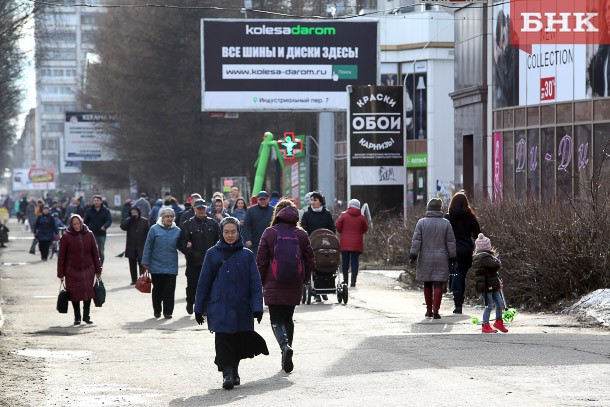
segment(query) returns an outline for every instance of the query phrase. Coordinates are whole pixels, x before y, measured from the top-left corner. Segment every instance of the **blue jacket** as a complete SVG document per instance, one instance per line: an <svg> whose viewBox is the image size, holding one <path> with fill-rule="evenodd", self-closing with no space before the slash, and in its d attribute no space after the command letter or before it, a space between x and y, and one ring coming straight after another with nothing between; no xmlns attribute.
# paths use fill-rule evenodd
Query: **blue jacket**
<svg viewBox="0 0 610 407"><path fill-rule="evenodd" d="M165 228L162 223L162 219L158 219L157 223L151 227L148 233L145 244L141 263L148 266L148 269L151 274L169 274L178 275L178 242L180 235L180 228L176 226L174 222L169 228Z"/></svg>
<svg viewBox="0 0 610 407"><path fill-rule="evenodd" d="M227 244L222 238L218 243L207 251L197 287L194 308L195 313L207 313L208 329L213 332L226 333L253 331L254 326L253 312L263 312L263 305L262 284L253 253L248 249L244 248L241 238L232 245Z"/></svg>
<svg viewBox="0 0 610 407"><path fill-rule="evenodd" d="M37 217L34 227L34 233L37 240L42 241L53 241L55 236L59 233L58 228L55 222L50 214L46 215L42 214Z"/></svg>

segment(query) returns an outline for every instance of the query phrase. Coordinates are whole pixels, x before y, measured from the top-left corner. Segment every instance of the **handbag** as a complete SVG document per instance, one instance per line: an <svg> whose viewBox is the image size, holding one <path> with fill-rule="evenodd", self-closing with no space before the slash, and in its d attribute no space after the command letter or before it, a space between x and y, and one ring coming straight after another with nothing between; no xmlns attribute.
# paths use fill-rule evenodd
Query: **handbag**
<svg viewBox="0 0 610 407"><path fill-rule="evenodd" d="M450 266L449 285L449 290L453 293L458 292L462 292L464 291L462 286L458 268L454 266Z"/></svg>
<svg viewBox="0 0 610 407"><path fill-rule="evenodd" d="M57 300L56 310L60 313L64 313L64 314L68 312L69 300L69 295L65 288L65 283L64 285L63 279L60 283L60 289L59 294Z"/></svg>
<svg viewBox="0 0 610 407"><path fill-rule="evenodd" d="M31 254L36 254L36 246L38 242L39 241L35 238L34 238L31 244L31 246L29 252Z"/></svg>
<svg viewBox="0 0 610 407"><path fill-rule="evenodd" d="M104 304L106 297L106 291L105 287L101 278L97 278L95 283L94 286L94 301L95 307L100 307Z"/></svg>
<svg viewBox="0 0 610 407"><path fill-rule="evenodd" d="M151 286L152 284L150 276L147 270L144 274L141 274L136 282L135 287L137 290L143 293L150 293L152 288Z"/></svg>

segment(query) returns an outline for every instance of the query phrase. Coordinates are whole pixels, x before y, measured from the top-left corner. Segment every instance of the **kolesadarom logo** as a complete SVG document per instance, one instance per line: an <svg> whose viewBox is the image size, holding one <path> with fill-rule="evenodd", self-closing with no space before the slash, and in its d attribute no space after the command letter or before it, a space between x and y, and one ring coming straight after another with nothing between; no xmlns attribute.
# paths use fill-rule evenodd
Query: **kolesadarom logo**
<svg viewBox="0 0 610 407"><path fill-rule="evenodd" d="M607 0L543 0L539 1L523 0L510 0L510 18L503 16L502 20L498 20L496 31L500 33L510 32L510 43L531 54L531 46L535 44L610 44L610 9L606 7L610 5Z"/></svg>
<svg viewBox="0 0 610 407"><path fill-rule="evenodd" d="M245 31L246 35L336 35L336 27L310 26L306 26L298 25L290 27L288 26L280 26L272 27L264 25L253 26L246 23Z"/></svg>

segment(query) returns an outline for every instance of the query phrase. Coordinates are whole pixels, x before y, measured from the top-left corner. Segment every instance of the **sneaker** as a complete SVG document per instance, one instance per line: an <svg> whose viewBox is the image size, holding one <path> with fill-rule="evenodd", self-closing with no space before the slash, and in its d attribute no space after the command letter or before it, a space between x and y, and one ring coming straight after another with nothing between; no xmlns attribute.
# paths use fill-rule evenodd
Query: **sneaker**
<svg viewBox="0 0 610 407"><path fill-rule="evenodd" d="M502 319L498 319L494 322L493 327L504 333L507 333L508 331L508 330L503 323L503 321Z"/></svg>
<svg viewBox="0 0 610 407"><path fill-rule="evenodd" d="M496 333L497 331L497 330L492 328L489 323L483 323L482 326L482 333Z"/></svg>
<svg viewBox="0 0 610 407"><path fill-rule="evenodd" d="M187 302L186 309L187 314L192 315L193 313L193 304L188 304Z"/></svg>

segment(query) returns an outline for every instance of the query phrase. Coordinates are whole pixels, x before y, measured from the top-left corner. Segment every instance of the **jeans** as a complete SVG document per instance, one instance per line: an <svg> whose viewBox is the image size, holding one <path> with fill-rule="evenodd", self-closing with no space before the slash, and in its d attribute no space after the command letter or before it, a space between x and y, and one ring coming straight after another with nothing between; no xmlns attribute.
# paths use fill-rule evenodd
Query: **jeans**
<svg viewBox="0 0 610 407"><path fill-rule="evenodd" d="M106 235L100 236L95 235L94 237L97 245L100 257L101 264L103 265L104 261L104 252L106 237Z"/></svg>
<svg viewBox="0 0 610 407"><path fill-rule="evenodd" d="M352 251L342 251L342 272L344 276L345 283L347 283L347 276L349 268L351 267L352 276L351 280L354 285L357 279L357 276L359 268L359 259L360 253Z"/></svg>
<svg viewBox="0 0 610 407"><path fill-rule="evenodd" d="M484 302L485 308L483 314L483 323L485 324L489 323L491 312L495 302L496 308L496 320L501 320L504 308L504 304L501 293L498 289L497 291L488 292L482 294Z"/></svg>

